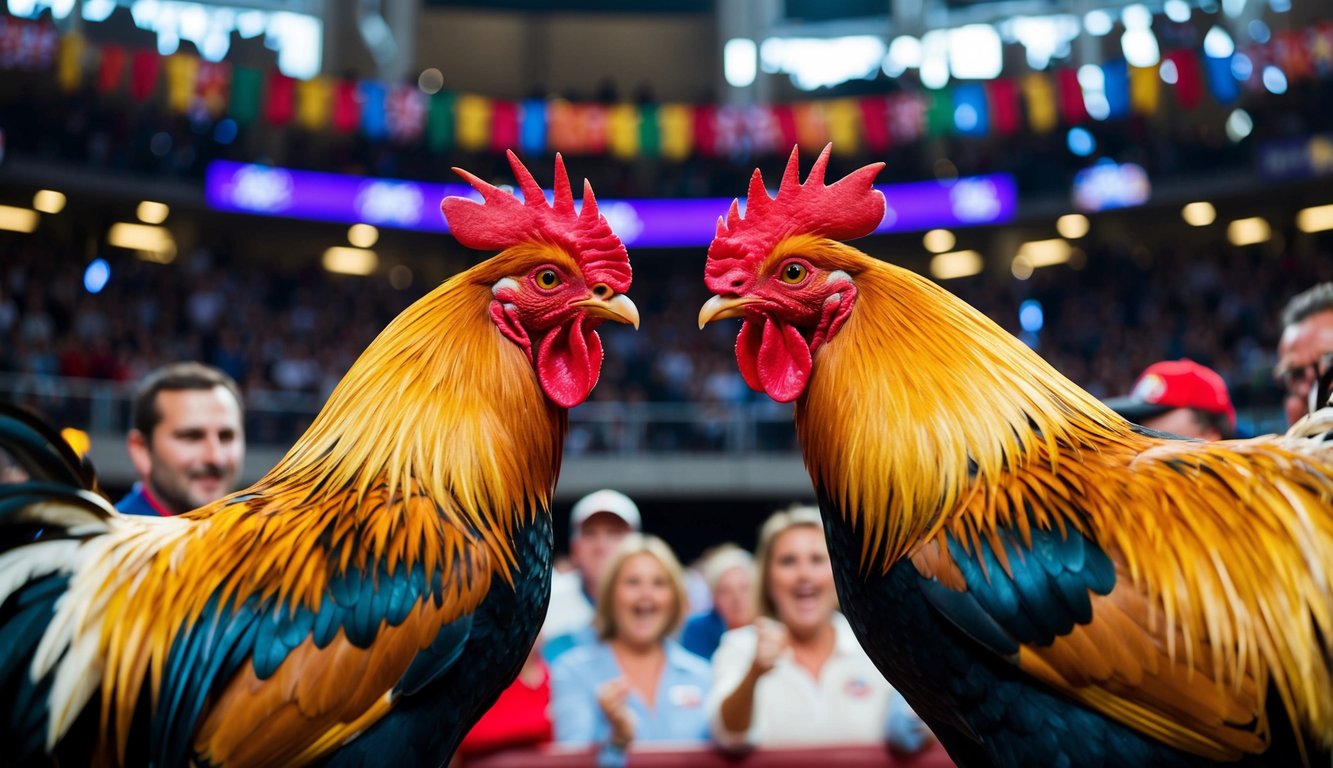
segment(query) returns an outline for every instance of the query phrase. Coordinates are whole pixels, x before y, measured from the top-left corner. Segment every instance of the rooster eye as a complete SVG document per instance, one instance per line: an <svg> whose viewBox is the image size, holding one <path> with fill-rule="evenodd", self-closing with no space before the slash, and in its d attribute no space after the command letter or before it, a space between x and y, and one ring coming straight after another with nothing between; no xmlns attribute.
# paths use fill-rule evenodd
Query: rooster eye
<svg viewBox="0 0 1333 768"><path fill-rule="evenodd" d="M555 271L551 269L545 269L538 273L536 279L539 286L545 289L550 289L556 287L560 282L559 277Z"/></svg>
<svg viewBox="0 0 1333 768"><path fill-rule="evenodd" d="M791 262L784 267L781 273L781 280L786 283L791 284L799 283L804 280L807 274L807 269L802 265L796 262Z"/></svg>

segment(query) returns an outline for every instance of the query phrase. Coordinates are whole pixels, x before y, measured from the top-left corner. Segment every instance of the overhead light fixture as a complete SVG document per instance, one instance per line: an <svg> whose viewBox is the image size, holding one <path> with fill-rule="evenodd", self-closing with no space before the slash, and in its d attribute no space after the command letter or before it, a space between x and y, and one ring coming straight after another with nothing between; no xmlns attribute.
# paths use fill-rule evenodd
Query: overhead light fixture
<svg viewBox="0 0 1333 768"><path fill-rule="evenodd" d="M974 275L980 273L983 267L983 261L980 253L974 250L964 250L937 254L931 259L930 270L933 277L938 280L954 279Z"/></svg>
<svg viewBox="0 0 1333 768"><path fill-rule="evenodd" d="M358 223L351 226L348 231L347 237L350 244L355 247L360 248L370 248L378 241L379 233L378 229L372 225L362 223Z"/></svg>
<svg viewBox="0 0 1333 768"><path fill-rule="evenodd" d="M335 246L327 249L323 254L322 263L325 270L334 273L356 275L367 275L374 272L378 264L378 257L374 251L361 248Z"/></svg>
<svg viewBox="0 0 1333 768"><path fill-rule="evenodd" d="M956 239L953 233L945 229L934 229L925 233L923 237L923 245L928 252L939 254L948 251L953 248L956 243Z"/></svg>
<svg viewBox="0 0 1333 768"><path fill-rule="evenodd" d="M37 211L31 209L0 205L0 230L29 233L36 229L39 219Z"/></svg>
<svg viewBox="0 0 1333 768"><path fill-rule="evenodd" d="M1069 261L1072 249L1069 243L1061 238L1025 242L1018 247L1017 256L1025 258L1032 268L1044 267L1064 263Z"/></svg>
<svg viewBox="0 0 1333 768"><path fill-rule="evenodd" d="M146 224L155 225L163 223L169 215L169 207L163 203L145 200L138 205L136 213L138 218Z"/></svg>
<svg viewBox="0 0 1333 768"><path fill-rule="evenodd" d="M1182 208L1181 214L1184 221L1189 225L1198 227L1210 225L1216 220L1216 211L1213 205L1207 202L1194 202L1186 205Z"/></svg>
<svg viewBox="0 0 1333 768"><path fill-rule="evenodd" d="M1227 229L1227 236L1230 243L1236 246L1246 246L1265 242L1271 238L1271 228L1268 222L1259 216L1231 221Z"/></svg>
<svg viewBox="0 0 1333 768"><path fill-rule="evenodd" d="M1063 237L1069 239L1079 239L1088 233L1090 226L1088 218L1080 214L1068 214L1058 218L1056 224L1057 232Z"/></svg>
<svg viewBox="0 0 1333 768"><path fill-rule="evenodd" d="M112 246L136 251L141 259L161 263L171 263L176 257L176 243L169 230L163 227L136 223L119 222L112 225L107 236L107 242Z"/></svg>
<svg viewBox="0 0 1333 768"><path fill-rule="evenodd" d="M1296 220L1297 227L1303 232L1310 233L1325 231L1333 228L1333 204L1304 208L1297 213Z"/></svg>
<svg viewBox="0 0 1333 768"><path fill-rule="evenodd" d="M55 215L62 211L66 203L66 195L57 191L44 189L37 191L34 195L33 204L33 208L43 213Z"/></svg>
<svg viewBox="0 0 1333 768"><path fill-rule="evenodd" d="M1019 253L1013 259L1011 263L1011 272L1014 277L1019 280L1026 280L1030 278L1034 271L1034 267L1031 261L1026 255Z"/></svg>

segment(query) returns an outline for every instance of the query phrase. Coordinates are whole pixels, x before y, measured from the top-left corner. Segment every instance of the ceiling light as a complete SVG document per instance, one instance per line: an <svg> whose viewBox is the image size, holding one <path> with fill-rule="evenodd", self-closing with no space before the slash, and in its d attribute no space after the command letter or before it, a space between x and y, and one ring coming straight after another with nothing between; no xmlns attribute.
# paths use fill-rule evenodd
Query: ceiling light
<svg viewBox="0 0 1333 768"><path fill-rule="evenodd" d="M153 225L160 224L165 221L169 214L169 208L166 204L145 200L140 203L137 208L136 214L140 221Z"/></svg>
<svg viewBox="0 0 1333 768"><path fill-rule="evenodd" d="M39 213L31 209L0 205L0 230L29 233L36 229L39 219Z"/></svg>
<svg viewBox="0 0 1333 768"><path fill-rule="evenodd" d="M1271 236L1271 228L1267 221L1260 217L1252 217L1233 221L1228 225L1227 232L1228 239L1234 246L1244 246L1257 244L1267 241Z"/></svg>
<svg viewBox="0 0 1333 768"><path fill-rule="evenodd" d="M1181 213L1182 217L1187 224L1198 227L1206 226L1214 222L1216 218L1216 212L1214 206L1207 202L1192 202L1183 207Z"/></svg>
<svg viewBox="0 0 1333 768"><path fill-rule="evenodd" d="M1066 240L1059 238L1025 242L1019 246L1017 255L1026 258L1032 268L1055 265L1067 262L1070 258L1071 248Z"/></svg>
<svg viewBox="0 0 1333 768"><path fill-rule="evenodd" d="M54 215L59 213L65 207L66 201L66 196L58 191L42 189L36 192L33 201L33 207L40 212Z"/></svg>
<svg viewBox="0 0 1333 768"><path fill-rule="evenodd" d="M1057 232L1063 237L1069 239L1079 239L1088 233L1090 226L1088 218L1080 214L1068 214L1058 218L1056 224Z"/></svg>
<svg viewBox="0 0 1333 768"><path fill-rule="evenodd" d="M1297 226L1302 232L1311 233L1333 229L1333 204L1307 208L1298 211L1296 219Z"/></svg>
<svg viewBox="0 0 1333 768"><path fill-rule="evenodd" d="M370 248L378 241L379 233L378 229L372 225L362 223L358 223L351 226L348 231L347 237L350 244L358 248Z"/></svg>
<svg viewBox="0 0 1333 768"><path fill-rule="evenodd" d="M328 271L334 273L356 275L367 275L373 272L378 264L378 257L374 251L366 249L338 246L328 248L324 253L322 260L323 267Z"/></svg>
<svg viewBox="0 0 1333 768"><path fill-rule="evenodd" d="M942 280L971 276L980 273L983 267L983 261L981 256L976 250L965 250L937 254L930 261L930 272L935 279Z"/></svg>
<svg viewBox="0 0 1333 768"><path fill-rule="evenodd" d="M925 233L923 237L923 245L927 251L938 254L949 250L955 246L956 239L953 233L945 229L934 229Z"/></svg>

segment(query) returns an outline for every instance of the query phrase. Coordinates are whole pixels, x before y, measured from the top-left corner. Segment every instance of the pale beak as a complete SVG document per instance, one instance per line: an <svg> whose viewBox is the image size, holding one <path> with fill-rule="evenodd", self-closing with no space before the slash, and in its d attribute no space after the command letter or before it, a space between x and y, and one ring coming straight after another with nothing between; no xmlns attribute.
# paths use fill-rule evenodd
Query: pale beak
<svg viewBox="0 0 1333 768"><path fill-rule="evenodd" d="M618 294L608 299L590 298L576 303L573 305L582 308L590 315L631 325L637 330L640 323L640 316L636 306L626 295Z"/></svg>
<svg viewBox="0 0 1333 768"><path fill-rule="evenodd" d="M702 306L698 318L699 328L703 329L707 324L718 320L737 317L742 317L746 314L745 309L748 305L760 302L760 299L749 297L726 297L719 295L715 295Z"/></svg>

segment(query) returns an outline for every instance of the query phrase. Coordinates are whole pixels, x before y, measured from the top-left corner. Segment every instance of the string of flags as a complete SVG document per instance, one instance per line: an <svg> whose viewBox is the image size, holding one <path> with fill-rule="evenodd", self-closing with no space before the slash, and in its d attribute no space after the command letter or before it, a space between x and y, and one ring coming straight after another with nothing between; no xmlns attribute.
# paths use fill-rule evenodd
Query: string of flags
<svg viewBox="0 0 1333 768"><path fill-rule="evenodd" d="M460 91L423 92L417 85L321 76L299 82L278 72L206 61L186 52L163 56L152 50L130 50L115 44L92 45L77 33L60 35L50 23L0 16L0 69L53 73L56 86L70 93L91 83L102 97L126 96L137 104L156 100L172 111L201 118L341 134L407 145L422 143L430 150L500 151L515 146L532 153L557 150L570 154L607 155L618 158L758 155L781 152L795 143L816 150L830 140L851 151L879 152L929 136L1012 135L1024 129L1040 134L1090 121L1089 95L1074 67L1058 67L985 81L956 81L942 89L907 90L885 95L744 106L680 103L620 103L574 102L558 98L509 100ZM1135 67L1118 58L1101 64L1098 120L1155 115L1169 98L1183 110L1197 109L1207 93L1218 105L1233 105L1246 93L1265 90L1265 76L1275 67L1289 84L1333 75L1333 19L1304 28L1275 32L1266 43L1246 46L1225 57L1210 56L1200 49L1165 50L1159 66Z"/></svg>

